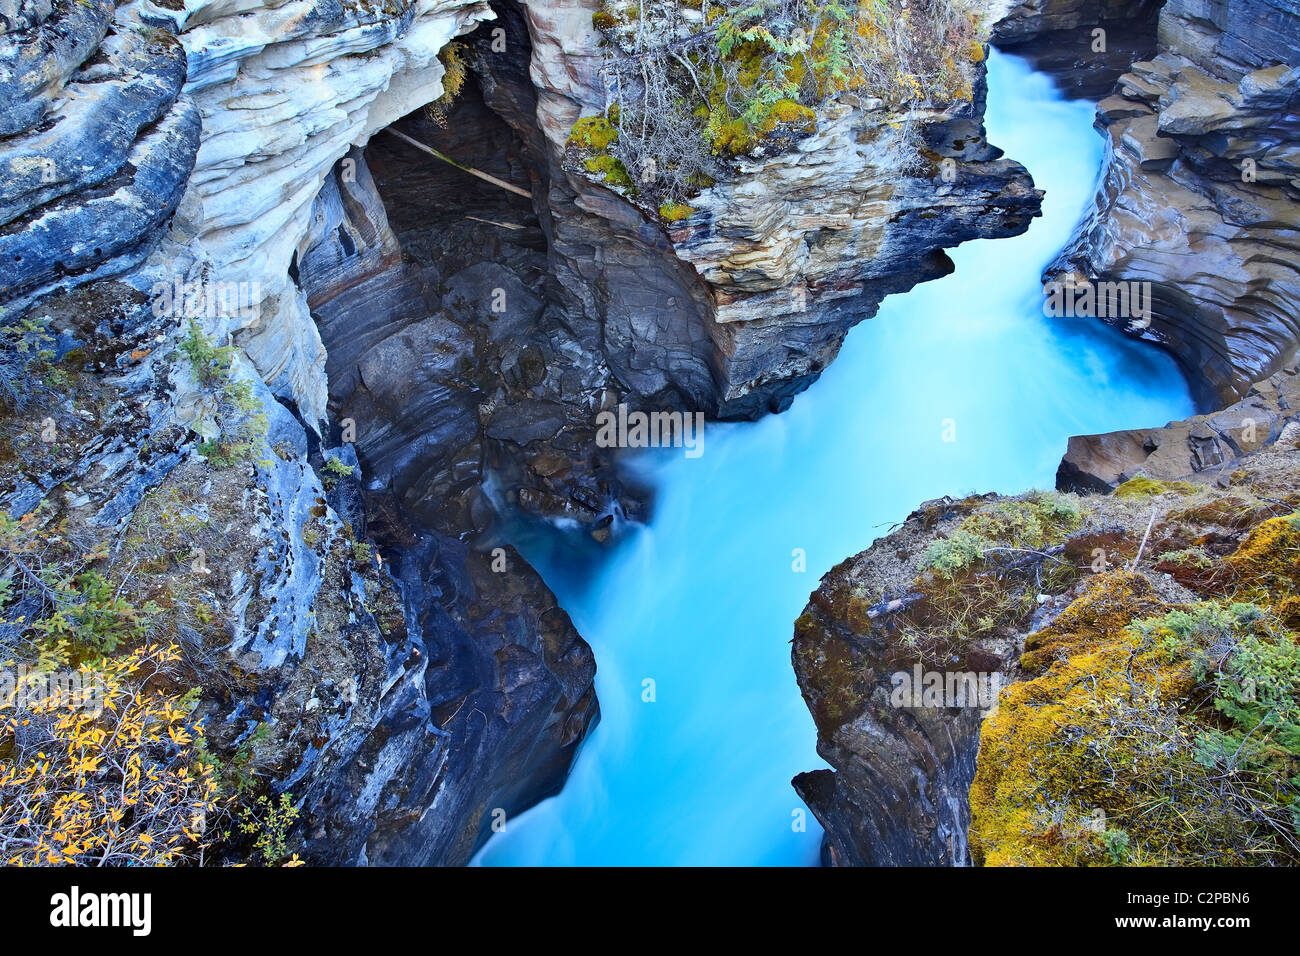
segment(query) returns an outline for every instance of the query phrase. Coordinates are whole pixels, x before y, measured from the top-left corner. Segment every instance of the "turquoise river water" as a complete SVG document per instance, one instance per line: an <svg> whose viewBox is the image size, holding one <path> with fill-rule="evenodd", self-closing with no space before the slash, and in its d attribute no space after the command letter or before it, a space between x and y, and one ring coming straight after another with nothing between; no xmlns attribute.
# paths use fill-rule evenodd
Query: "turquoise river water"
<svg viewBox="0 0 1300 956"><path fill-rule="evenodd" d="M594 650L602 721L584 746L563 793L508 823L475 858L482 865L816 865L821 833L790 787L793 774L820 767L813 722L799 694L789 656L793 623L826 570L866 547L924 500L947 494L1050 488L1069 435L1166 423L1195 412L1186 384L1171 358L1091 320L1044 317L1040 273L1067 240L1093 192L1103 151L1089 103L1063 101L1047 78L1016 58L994 52L989 61L988 136L1047 190L1042 214L1020 238L973 241L951 251L955 273L886 300L877 317L854 328L833 366L787 412L755 423L708 425L702 457L687 459L679 448L648 451L636 463L657 491L650 524L623 528L617 544L594 564L563 530L521 534L516 544L545 578ZM806 571L796 571L796 548L805 555Z"/></svg>

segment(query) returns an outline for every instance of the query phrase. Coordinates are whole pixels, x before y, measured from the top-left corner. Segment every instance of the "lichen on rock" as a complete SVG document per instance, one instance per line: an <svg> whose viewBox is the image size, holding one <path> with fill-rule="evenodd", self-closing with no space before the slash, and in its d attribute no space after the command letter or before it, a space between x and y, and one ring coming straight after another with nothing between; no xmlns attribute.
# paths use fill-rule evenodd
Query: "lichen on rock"
<svg viewBox="0 0 1300 956"><path fill-rule="evenodd" d="M824 858L836 864L921 863L1007 865L1196 865L1294 862L1300 842L1300 797L1293 780L1300 761L1300 647L1297 643L1300 449L1274 445L1242 458L1225 489L1186 478L1176 483L1140 481L1125 495L978 497L925 504L892 533L828 573L795 626L793 665L818 728L818 750L836 769L797 776L795 786L825 827ZM1001 692L989 713L941 699L921 708L890 706L887 677L912 667L937 674L996 673Z"/></svg>

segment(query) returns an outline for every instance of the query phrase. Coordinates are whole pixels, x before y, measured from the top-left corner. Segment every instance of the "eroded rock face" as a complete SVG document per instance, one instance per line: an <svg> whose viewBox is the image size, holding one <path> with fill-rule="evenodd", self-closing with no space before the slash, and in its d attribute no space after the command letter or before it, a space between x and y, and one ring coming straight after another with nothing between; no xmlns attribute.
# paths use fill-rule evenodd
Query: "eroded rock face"
<svg viewBox="0 0 1300 956"><path fill-rule="evenodd" d="M400 555L395 573L405 594L406 634L386 635L379 697L360 700L364 718L341 729L309 777L301 766L284 783L303 795L306 852L323 863L384 865L463 865L490 836L494 825L559 792L581 744L600 716L593 685L595 663L590 650L543 582L518 554L510 550L504 573L491 568L491 559L442 534L419 532L393 553ZM407 531L412 520L399 518L398 527L377 530L389 540Z"/></svg>
<svg viewBox="0 0 1300 956"><path fill-rule="evenodd" d="M916 611L924 598L911 587L920 570L924 542L954 528L980 501L955 502L944 499L924 504L898 530L827 572L795 626L792 659L799 685L818 728L818 753L836 769L807 772L794 778L795 789L824 826L823 862L829 865L968 865L969 787L974 775L982 710L977 706L947 708L900 702L894 695L901 674L971 671L995 676L999 686L1013 679L1018 651L1000 633L949 646L929 657L915 642L916 633L925 626Z"/></svg>
<svg viewBox="0 0 1300 956"><path fill-rule="evenodd" d="M324 428L326 416L353 426L367 482L398 497L355 489L350 503L332 501L358 534L368 527L394 569L404 611L369 648L346 720L334 720L306 751L276 767L277 787L293 791L303 808L305 848L313 858L335 863L465 863L489 833L493 810L513 815L558 789L596 714L591 653L528 564L512 553L509 572L489 571L488 559L457 540L482 521L480 405L486 398L468 370L487 361L480 306L499 284L508 287L514 329L496 329L502 340L537 317L525 307L537 269L510 284L494 276L440 273L412 236L424 206L417 204L391 224L362 148L383 127L439 98L444 68L436 56L450 38L493 16L484 4L414 3L396 9L326 2L302 9L227 10L203 5L157 12L179 31L190 58L190 91L209 118L187 200L186 233L190 248L221 280L257 282L260 307L252 321L237 317L225 326L275 392L298 409L307 428ZM408 150L383 153L389 176L400 155L417 188L433 160ZM457 316L438 314L443 291L463 305ZM490 226L456 241L490 246ZM337 423L330 442L353 440ZM459 130L474 138L477 116ZM330 345L327 379L322 331ZM451 177L449 194L465 185Z"/></svg>
<svg viewBox="0 0 1300 956"><path fill-rule="evenodd" d="M204 116L204 135L186 197L197 247L222 282L256 284L258 315L227 320L228 329L276 394L293 402L313 428L326 419L325 353L301 292L288 276L292 258L308 227L313 203L335 163L387 125L441 95L443 68L436 55L448 41L491 13L484 3L444 0L378 5L339 0L273 6L193 0L179 5L158 5L139 0L140 16L177 34L189 63L186 89Z"/></svg>
<svg viewBox="0 0 1300 956"><path fill-rule="evenodd" d="M0 307L12 315L45 296L102 278L120 275L140 264L157 244L179 203L198 150L200 119L195 103L181 92L187 69L182 49L170 34L148 29L128 8L117 12L111 0L60 5L20 4L4 16L8 29L0 43L0 136L6 137L0 159Z"/></svg>
<svg viewBox="0 0 1300 956"><path fill-rule="evenodd" d="M1118 494L984 496L926 502L896 530L826 574L794 627L792 661L801 691L818 727L818 751L834 768L799 774L792 783L825 828L823 861L832 865L966 865L989 861L975 837L994 831L1024 839L1023 822L1032 821L1037 846L1107 861L1101 841L1083 832L1060 833L1062 804L1025 795L994 813L987 807L971 832L972 784L1000 776L1009 740L1005 734L989 758L979 740L999 712L977 690L1010 687L1019 704L1025 700L1023 683L1067 656L1057 643L1060 632L1084 633L1086 642L1069 653L1091 652L1087 639L1113 636L1134 620L1213 596L1223 599L1240 582L1221 565L1258 521L1291 514L1300 502L1300 425L1291 422L1273 442L1234 461L1221 487L1198 475L1183 483L1140 482ZM952 556L957 532L982 538L977 554L944 566L932 561L935 554ZM917 686L916 672L935 676L934 698L898 698L896 691ZM952 696L969 674L977 679L975 695ZM1001 854L991 862L1032 864L1036 857ZM1031 543L1018 536L1028 524L1045 531ZM1032 782L1034 774L1019 763L1015 775ZM1133 810L1119 799L1105 813ZM1099 606L1110 614L1103 625L1096 616Z"/></svg>
<svg viewBox="0 0 1300 956"><path fill-rule="evenodd" d="M983 69L976 66L973 103L913 117L930 167L905 174L908 152L897 140L894 117L880 102L847 97L826 109L821 131L788 150L756 154L696 201L699 213L671 230L564 163L564 145L575 117L603 105L597 43L588 8L534 10L503 4L471 40L473 77L444 129L412 115L400 127L415 139L533 192L533 208L386 137L365 152L394 235L353 254L355 236L380 235L389 224L337 228L343 214L372 219L373 195L330 217L317 216L301 248L300 281L328 343L334 416L363 422L362 457L414 509L423 501L461 499L460 517L472 512L483 467L498 475L511 502L538 513L597 524L638 507L592 442L596 413L617 403L699 410L722 417L751 417L782 408L833 359L848 328L874 312L883 296L951 269L941 248L972 237L1019 233L1037 213L1040 197L1023 170L983 140ZM438 357L400 359L430 335L446 343ZM316 202L341 209L329 182ZM312 262L322 254L332 265L322 273ZM354 189L371 192L363 175Z"/></svg>
<svg viewBox="0 0 1300 956"><path fill-rule="evenodd" d="M609 450L595 447L595 421L598 410L626 395L603 359L599 339L587 338L582 316L567 310L549 270L548 213L522 198L429 157L401 138L386 135L341 162L317 200L311 231L303 242L297 275L329 351L331 410L335 421L354 423L358 447L372 486L386 487L429 526L454 534L488 529L493 506L482 486L489 473L501 491L497 503L552 517L575 518L598 529L616 512L635 516L640 503L623 492ZM498 56L492 49L493 31L508 30L508 48L527 50L528 35L518 14L503 8L502 17L463 41L476 70L441 124L417 111L393 128L499 180L545 195L549 168L539 147L533 90L516 57Z"/></svg>
<svg viewBox="0 0 1300 956"><path fill-rule="evenodd" d="M785 151L759 151L737 162L736 172L690 201L698 213L664 231L608 190L561 166L552 176L549 203L553 229L553 269L560 284L602 332L604 355L618 379L639 395L663 395L666 401L726 418L754 417L787 407L792 396L812 383L836 354L849 327L874 314L883 296L946 273L951 267L941 249L975 237L1009 236L1025 231L1042 199L1022 166L1006 159L983 136L983 64L964 64L973 76L974 100L940 112L912 112L926 161L913 169L914 152L898 146L894 127L901 119L877 101L844 95L819 110L819 132ZM575 119L605 109L598 34L590 22L595 3L524 4L533 45L532 74L539 88L537 120L554 157L560 157ZM940 173L946 160L952 160L949 182Z"/></svg>
<svg viewBox="0 0 1300 956"><path fill-rule="evenodd" d="M810 384L834 358L849 328L874 314L885 295L900 292L952 270L942 248L977 237L1003 237L1022 233L1038 213L1041 196L1023 168L986 141L982 122L985 90L981 65L969 109L914 116L925 160L923 167L904 172L907 151L896 142L889 112L876 102L843 97L824 111L818 131L788 152L760 160L739 162L741 177L713 187L692 203L702 211L672 233L676 250L710 285L715 309L711 329L718 362L719 413L726 417L751 416L785 407L793 393ZM953 182L944 181L945 165Z"/></svg>
<svg viewBox="0 0 1300 956"><path fill-rule="evenodd" d="M1176 480L1195 475L1226 480L1241 458L1279 440L1285 430L1300 418L1300 368L1291 365L1251 387L1245 398L1219 411L1154 428L1125 430L1102 434L1071 437L1057 474L1056 487L1063 491L1107 491L1140 474L1159 480Z"/></svg>
<svg viewBox="0 0 1300 956"><path fill-rule="evenodd" d="M1048 73L1066 96L1099 100L1112 90L1116 79L1136 60L1149 58L1156 52L1156 34L1159 11L1164 0L1029 0L1012 6L993 29L993 40L1000 49L1029 58L1036 68Z"/></svg>
<svg viewBox="0 0 1300 956"><path fill-rule="evenodd" d="M1290 361L1300 340L1300 284L1295 267L1300 241L1296 106L1300 92L1300 16L1291 6L1254 0L1208 5L1186 0L1168 0L1159 17L1159 55L1133 65L1098 108L1098 125L1108 141L1105 170L1094 206L1048 275L1055 278L1151 282L1153 321L1144 329L1119 319L1134 334L1164 346L1178 358L1204 408L1231 403Z"/></svg>

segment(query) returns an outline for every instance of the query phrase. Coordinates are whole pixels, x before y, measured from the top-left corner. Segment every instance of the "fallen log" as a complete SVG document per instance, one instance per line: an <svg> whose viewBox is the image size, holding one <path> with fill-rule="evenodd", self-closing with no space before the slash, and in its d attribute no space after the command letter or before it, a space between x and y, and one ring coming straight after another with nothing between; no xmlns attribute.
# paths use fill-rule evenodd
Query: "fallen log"
<svg viewBox="0 0 1300 956"><path fill-rule="evenodd" d="M520 196L531 199L532 195L529 191L504 181L472 167L461 164L448 156L389 126L386 131L438 159L493 185Z"/></svg>

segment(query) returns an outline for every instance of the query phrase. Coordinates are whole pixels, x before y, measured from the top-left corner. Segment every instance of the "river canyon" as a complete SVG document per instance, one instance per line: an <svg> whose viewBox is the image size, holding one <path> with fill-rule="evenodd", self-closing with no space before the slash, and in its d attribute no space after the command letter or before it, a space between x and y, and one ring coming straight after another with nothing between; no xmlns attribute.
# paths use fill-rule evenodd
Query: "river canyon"
<svg viewBox="0 0 1300 956"><path fill-rule="evenodd" d="M1282 0L1061 0L889 3L750 11L706 2L249 0L3 0L0 66L0 305L5 320L2 580L0 656L30 657L51 620L126 622L46 651L71 668L133 646L175 648L164 680L233 807L260 794L292 806L286 848L317 865L777 865L1024 862L1038 852L1008 830L1025 797L988 763L1026 732L1020 695L1044 693L1037 649L1079 612L1093 574L1136 573L1114 587L1150 615L1232 596L1289 634L1292 597L1241 564L1259 529L1294 509L1300 240L1300 15ZM883 687L909 654L928 666L995 673L1013 688L1006 711L889 707ZM656 30L695 114L661 106L653 121L699 124L707 150L660 125L654 155L624 85ZM611 413L704 419L698 447L618 448L598 427ZM1044 286L1131 288L1136 312L1051 315ZM919 91L835 59L850 38L885 61L905 47L933 89ZM938 586L959 594L962 641L939 644ZM729 83L755 92L769 57L786 85L736 111ZM208 852L225 863L247 858L254 840L227 837ZM1051 842L1079 808L1041 810ZM1072 845L1115 856L1084 828ZM1058 649L1053 675L1078 660Z"/></svg>
<svg viewBox="0 0 1300 956"><path fill-rule="evenodd" d="M1103 154L1088 102L1063 100L1048 77L1013 57L996 54L989 59L988 139L1025 164L1044 196L1043 215L1020 237L969 243L952 253L954 273L886 300L877 316L852 331L834 365L782 415L753 424L712 424L698 461L670 448L648 454L639 464L656 494L653 516L646 527L625 526L612 556L574 562L576 531L536 532L518 542L594 648L603 720L585 747L561 796L532 811L481 852L482 863L809 865L819 860L820 833L811 819L802 832L789 778L816 765L815 734L788 664L788 626L807 599L808 586L859 544L877 537L923 500L984 490L1012 493L1051 485L1068 437L1182 418L1196 410L1174 360L1092 321L1044 317L1039 276L1067 240L1092 194ZM645 679L654 680L655 701L644 701Z"/></svg>

